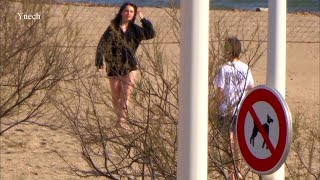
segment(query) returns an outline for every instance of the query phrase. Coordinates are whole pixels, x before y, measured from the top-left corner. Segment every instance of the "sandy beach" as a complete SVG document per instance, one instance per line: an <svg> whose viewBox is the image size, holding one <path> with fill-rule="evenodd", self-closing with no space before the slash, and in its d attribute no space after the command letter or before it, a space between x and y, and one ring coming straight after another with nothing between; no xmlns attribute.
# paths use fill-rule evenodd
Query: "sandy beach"
<svg viewBox="0 0 320 180"><path fill-rule="evenodd" d="M19 125L0 136L0 180L31 179L81 179L69 167L67 163L60 158L58 153L81 168L90 172L88 166L85 161L81 159L80 148L77 140L61 128L62 129L54 130L48 128L35 125ZM303 114L303 126L308 129L313 128L320 132L320 93L319 89L320 85L320 16L312 14L302 14L296 13L287 15L287 35L286 94L285 98L292 114L293 118L298 114ZM80 30L81 39L86 42L85 52L83 57L83 61L94 66L95 49L98 43L100 37L118 9L117 7L58 5L50 5L54 11L54 15L52 23L59 23L63 9L69 8L67 19L72 19ZM214 29L214 25L219 18L225 27L230 27L229 35L236 35L245 42L251 39L255 41L261 40L261 46L265 49L267 45L268 12L241 11L234 11L210 10L210 36L213 44L217 39ZM146 15L144 16L152 21L157 31L157 39L161 43L167 57L179 61L180 54L178 40L173 31L172 24L172 18L168 15L169 10L162 8L152 8L144 7L140 9ZM266 75L267 55L266 51L252 68L255 85L266 84ZM294 161L294 155L289 153L288 161ZM319 154L320 148L318 143L315 151ZM320 167L319 161L314 163L314 167ZM88 177L84 179L102 179L104 178ZM259 35L255 35L251 38L257 29ZM146 45L152 41L147 41Z"/></svg>

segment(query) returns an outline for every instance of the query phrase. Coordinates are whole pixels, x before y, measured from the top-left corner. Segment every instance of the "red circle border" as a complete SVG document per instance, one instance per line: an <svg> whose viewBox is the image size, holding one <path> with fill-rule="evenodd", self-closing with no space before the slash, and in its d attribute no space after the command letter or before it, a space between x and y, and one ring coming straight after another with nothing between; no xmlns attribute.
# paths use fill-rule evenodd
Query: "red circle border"
<svg viewBox="0 0 320 180"><path fill-rule="evenodd" d="M286 145L288 129L286 121L286 115L283 107L278 97L272 92L266 89L256 89L251 91L244 100L240 108L238 116L237 127L237 132L239 148L243 157L250 167L257 171L262 172L270 171L278 164L282 157L284 153ZM250 151L246 142L245 137L244 126L246 118L249 108L252 108L253 104L260 101L264 101L268 103L272 106L275 111L277 115L279 127L279 138L278 143L275 148L275 152L269 157L265 159L260 159L254 156Z"/></svg>

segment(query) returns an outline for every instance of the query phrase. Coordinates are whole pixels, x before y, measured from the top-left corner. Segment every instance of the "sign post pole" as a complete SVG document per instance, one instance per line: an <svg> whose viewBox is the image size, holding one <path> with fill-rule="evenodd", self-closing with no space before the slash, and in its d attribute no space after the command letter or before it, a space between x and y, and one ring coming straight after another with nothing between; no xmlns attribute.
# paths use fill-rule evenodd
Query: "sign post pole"
<svg viewBox="0 0 320 180"><path fill-rule="evenodd" d="M207 172L208 126L208 50L209 44L208 40L209 34L209 0L187 0L185 1L181 1L181 54L180 62L179 105L178 138L178 156L177 179L180 180L207 180Z"/></svg>
<svg viewBox="0 0 320 180"><path fill-rule="evenodd" d="M269 8L268 15L268 48L267 53L268 51L267 58L267 85L278 90L284 99L285 97L285 88L286 80L285 82L286 72L286 21L287 5L287 1L283 0L268 0L268 10ZM268 180L284 180L285 174L284 165L280 169L274 173L269 175L263 175L261 179Z"/></svg>

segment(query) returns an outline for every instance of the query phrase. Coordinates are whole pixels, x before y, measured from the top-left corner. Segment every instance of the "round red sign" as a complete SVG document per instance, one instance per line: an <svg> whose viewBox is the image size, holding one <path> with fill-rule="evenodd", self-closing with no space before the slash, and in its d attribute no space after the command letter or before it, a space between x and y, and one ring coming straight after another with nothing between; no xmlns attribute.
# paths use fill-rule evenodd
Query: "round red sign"
<svg viewBox="0 0 320 180"><path fill-rule="evenodd" d="M239 109L236 131L240 151L244 159L251 168L254 171L259 174L271 174L281 167L281 166L285 161L290 147L292 134L291 114L287 105L279 92L266 86L257 86L246 95Z"/></svg>

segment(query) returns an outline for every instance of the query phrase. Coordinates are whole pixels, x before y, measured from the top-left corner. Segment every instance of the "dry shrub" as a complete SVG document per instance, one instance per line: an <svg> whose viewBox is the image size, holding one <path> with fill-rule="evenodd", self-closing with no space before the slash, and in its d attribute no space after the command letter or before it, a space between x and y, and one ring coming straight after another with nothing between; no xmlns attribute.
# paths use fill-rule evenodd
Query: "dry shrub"
<svg viewBox="0 0 320 180"><path fill-rule="evenodd" d="M127 120L130 130L115 128L117 118L111 103L111 93L108 86L108 80L105 75L95 72L88 74L89 69L78 74L79 78L65 83L62 96L55 100L56 106L65 117L69 120L73 135L81 143L82 156L94 172L89 174L93 176L99 175L114 179L127 178L176 179L177 161L177 147L178 99L179 72L178 61L167 54L166 44L162 44L160 29L156 38L150 43L143 44L138 55L140 62L139 75L127 111ZM210 86L209 103L210 116L209 151L209 172L212 178L226 177L225 171L228 165L235 162L230 148L229 137L218 131L216 124L216 112L215 89ZM211 37L218 37L210 40L210 85L218 69L223 62L222 49L226 36L237 35L230 32L228 27L222 28L220 23L224 21L224 16L220 16L216 23L216 28ZM244 51L243 57L251 68L266 50L262 45L263 41L258 38L258 24L257 28L249 41L243 42ZM172 18L172 28L178 35L180 30L179 13L176 9L166 9ZM69 164L79 176L89 176L83 173L73 162ZM241 27L241 22L236 27Z"/></svg>
<svg viewBox="0 0 320 180"><path fill-rule="evenodd" d="M70 79L75 71L71 67L74 61L78 59L82 48L76 50L70 47L75 45L76 40L79 38L77 29L72 27L72 23L67 21L63 16L59 23L54 23L54 9L52 9L42 1L26 0L21 2L13 2L6 0L0 2L0 11L1 15L0 22L0 84L0 135L15 126L21 124L33 124L44 125L54 127L50 122L56 116L51 116L54 111L54 107L51 104L50 100L56 93L59 82ZM40 15L40 19L20 19L18 13L23 13L24 15L35 14Z"/></svg>
<svg viewBox="0 0 320 180"><path fill-rule="evenodd" d="M293 179L319 179L320 177L320 134L319 127L312 124L306 124L307 119L305 114L298 112L293 116L293 138L288 159L286 162L286 166L289 177Z"/></svg>
<svg viewBox="0 0 320 180"><path fill-rule="evenodd" d="M69 122L72 135L77 138L80 144L82 156L89 166L90 170L79 169L74 162L66 161L78 176L102 176L112 179L130 178L151 179L176 179L177 163L177 143L178 105L179 66L177 60L167 55L165 44L161 43L161 30L157 30L157 37L149 44L142 44L141 51L138 55L140 61L139 78L136 83L127 112L127 121L129 130L114 127L117 118L111 103L111 94L108 80L105 75L97 72L89 73L95 67L89 67L83 71L77 71L74 79L64 82L58 94L53 101L58 110ZM241 59L253 69L255 64L266 51L265 41L266 37L259 37L259 22L256 23L256 28L248 38L248 34L243 35L242 27L249 21L255 21L249 17L241 19L236 23L227 25L226 14L222 14L214 20L214 27L211 31L210 38L210 54L209 79L211 84L218 69L224 62L222 52L225 36L236 36L243 41L243 53ZM216 89L210 85L209 94L209 148L208 152L209 176L212 179L227 178L227 171L235 171L235 164L236 160L232 151L228 133L219 131L217 124L217 114ZM178 48L180 26L178 9L166 9L170 16ZM243 165L242 172L245 178L253 178L257 177L247 166ZM83 69L78 64L74 64L73 69ZM289 164L289 173L294 174L290 163ZM304 163L306 167L312 167L312 163ZM317 177L313 169L310 177ZM315 147L315 143L308 143L311 147ZM313 155L317 151L308 151ZM315 140L319 136L313 136ZM298 162L303 163L302 158Z"/></svg>

